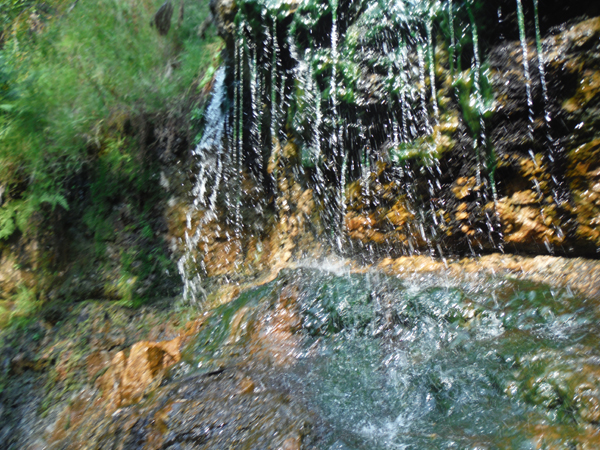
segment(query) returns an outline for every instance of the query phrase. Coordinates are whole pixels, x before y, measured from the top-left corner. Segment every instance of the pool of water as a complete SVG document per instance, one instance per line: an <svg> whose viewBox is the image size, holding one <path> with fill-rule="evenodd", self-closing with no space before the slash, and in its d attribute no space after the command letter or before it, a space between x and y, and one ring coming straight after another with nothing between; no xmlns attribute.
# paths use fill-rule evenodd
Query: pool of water
<svg viewBox="0 0 600 450"><path fill-rule="evenodd" d="M318 422L320 449L481 449L596 448L600 410L599 302L575 295L571 290L504 278L457 281L443 276L398 278L375 272L353 273L310 268L283 271L274 282L245 291L235 300L214 310L194 344L187 349L184 372L212 371L245 359L262 359L267 352L278 354L270 360L274 380L315 414Z"/></svg>

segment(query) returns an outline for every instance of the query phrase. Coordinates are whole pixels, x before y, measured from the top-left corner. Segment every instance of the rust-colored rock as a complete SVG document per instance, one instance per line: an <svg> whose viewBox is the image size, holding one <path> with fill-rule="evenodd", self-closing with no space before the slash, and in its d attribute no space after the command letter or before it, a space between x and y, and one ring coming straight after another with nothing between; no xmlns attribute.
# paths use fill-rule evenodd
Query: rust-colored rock
<svg viewBox="0 0 600 450"><path fill-rule="evenodd" d="M251 378L247 377L246 377L241 380L240 384L239 393L242 394L250 394L254 391L256 387L254 382L253 382Z"/></svg>
<svg viewBox="0 0 600 450"><path fill-rule="evenodd" d="M463 177L459 177L455 182L455 187L452 188L452 192L458 200L462 200L467 197L473 192L476 187L476 178L474 177L467 178Z"/></svg>
<svg viewBox="0 0 600 450"><path fill-rule="evenodd" d="M105 350L101 351L96 351L88 355L86 359L86 368L88 376L91 380L100 372L108 367L110 363L109 353Z"/></svg>
<svg viewBox="0 0 600 450"><path fill-rule="evenodd" d="M299 436L294 436L286 439L278 450L300 450L301 448L301 440Z"/></svg>
<svg viewBox="0 0 600 450"><path fill-rule="evenodd" d="M112 360L109 368L105 374L98 378L96 384L103 392L103 396L109 400L109 409L114 409L140 400L146 390L152 383L160 380L166 369L180 360L179 347L181 343L181 336L170 341L156 342L141 341L132 346L127 357L124 351L117 352Z"/></svg>

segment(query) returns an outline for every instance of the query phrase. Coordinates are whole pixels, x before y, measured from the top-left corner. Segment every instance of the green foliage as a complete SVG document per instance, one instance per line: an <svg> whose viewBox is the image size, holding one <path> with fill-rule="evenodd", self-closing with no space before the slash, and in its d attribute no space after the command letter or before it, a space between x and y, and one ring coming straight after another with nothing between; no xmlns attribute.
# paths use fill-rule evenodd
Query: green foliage
<svg viewBox="0 0 600 450"><path fill-rule="evenodd" d="M11 26L19 16L23 16L27 13L36 15L40 12L43 12L43 8L44 4L35 0L2 0L0 3L0 45L5 40ZM42 11L38 11L40 6L42 6Z"/></svg>
<svg viewBox="0 0 600 450"><path fill-rule="evenodd" d="M473 136L477 136L481 131L481 119L488 120L494 112L494 96L489 77L489 69L483 68L480 73L480 87L478 91L475 81L474 69L466 70L457 75L454 81L454 88L456 89L458 101L461 108L462 115Z"/></svg>
<svg viewBox="0 0 600 450"><path fill-rule="evenodd" d="M10 205L10 206L0 209L0 239L4 239L12 235L16 229L15 218L15 210L14 205Z"/></svg>
<svg viewBox="0 0 600 450"><path fill-rule="evenodd" d="M11 309L10 309L8 325L12 328L22 328L27 326L33 320L35 315L40 309L41 304L34 290L22 284L18 286L17 291L10 299L13 305Z"/></svg>
<svg viewBox="0 0 600 450"><path fill-rule="evenodd" d="M157 181L158 166L153 160L140 155L136 138L119 135L107 140L92 170L88 201L82 219L85 226L93 235L96 260L100 262L106 272L113 270L114 259L108 258L108 247L118 248L117 263L118 268L117 281L109 281L104 290L109 297L120 298L129 306L138 306L150 298L160 293L156 288L156 281L167 272L174 275L178 272L164 252L165 245L154 233L155 214L152 209L163 200L163 194Z"/></svg>
<svg viewBox="0 0 600 450"><path fill-rule="evenodd" d="M18 200L10 202L4 207L0 208L0 240L8 238L18 229L23 234L27 233L31 216L45 204L50 206L51 210L55 210L56 206L60 206L66 210L70 209L64 196L58 193L42 192L40 193L35 193L22 200Z"/></svg>
<svg viewBox="0 0 600 450"><path fill-rule="evenodd" d="M53 18L49 18L37 29L12 33L0 52L0 180L12 187L0 215L0 239L5 238L27 221L30 212L44 203L66 207L65 180L94 160L93 148L103 141L108 117L118 112L125 117L160 111L182 101L189 87L211 60L216 49L216 36L210 36L203 46L194 30L208 13L208 5L190 1L185 2L185 17L179 26L174 17L171 32L164 38L148 25L161 0L126 1L98 0L93 2L80 2ZM118 152L106 158L121 158ZM133 173L137 169L130 165L129 170ZM115 147L105 149L110 154ZM15 0L14 5L23 3Z"/></svg>
<svg viewBox="0 0 600 450"><path fill-rule="evenodd" d="M38 272L41 277L54 277L58 271L53 265L61 253L68 253L67 258L79 257L75 252L85 252L89 258L69 270L70 279L94 278L104 289L92 288L90 294L122 299L129 305L137 305L165 292L156 287L178 273L164 251L167 246L156 233L158 212L154 207L163 200L158 180L159 167L148 150L147 133L153 119L186 109L188 98L209 83L218 62L215 57L221 45L213 29L208 29L202 38L198 36L198 27L209 14L208 2L185 1L176 3L169 33L162 37L149 23L164 0L100 0L75 2L70 0L0 0L0 190L0 245L18 232L24 237L38 240L42 253ZM76 282L58 288L58 298L68 298L80 285ZM22 317L36 313L32 302L22 302ZM77 237L88 241L72 243L68 230L76 230ZM58 251L52 250L52 239L56 239ZM176 9L184 6L183 17Z"/></svg>
<svg viewBox="0 0 600 450"><path fill-rule="evenodd" d="M433 138L431 136L428 136L405 143L401 143L397 146L391 147L389 151L390 160L395 164L401 165L411 160L415 160L425 166L430 166L440 155L437 151Z"/></svg>

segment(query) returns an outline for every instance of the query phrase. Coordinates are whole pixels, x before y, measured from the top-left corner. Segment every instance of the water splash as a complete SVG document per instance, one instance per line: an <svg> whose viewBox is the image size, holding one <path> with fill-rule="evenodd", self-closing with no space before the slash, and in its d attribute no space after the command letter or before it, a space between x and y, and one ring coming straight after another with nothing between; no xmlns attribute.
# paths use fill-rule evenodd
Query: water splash
<svg viewBox="0 0 600 450"><path fill-rule="evenodd" d="M197 340L195 357L186 362L193 366L209 367L230 354L230 365L257 359L256 351L250 353L247 349L268 346L269 336L254 331L276 314L282 299L292 303L293 314L300 324L293 349L287 349L289 358L284 367L274 370L274 377L287 388L292 398L300 399L317 413L326 430L324 437L313 430L318 448L373 448L388 450L416 448L429 450L463 448L529 448L530 426L540 426L550 420L578 430L572 415L582 414L570 406L546 401L561 398L571 401L580 387L598 393L598 382L585 379L595 371L573 371L573 367L597 366L597 351L577 342L581 339L597 342L596 326L598 313L593 304L566 290L499 277L491 279L481 276L461 280L438 273L427 276L420 272L402 277L386 275L372 268L356 273L349 271L347 260L327 259L322 261L307 261L279 276L276 280L243 293L234 301L220 307L207 321ZM278 347L274 350L280 355L285 348Z"/></svg>

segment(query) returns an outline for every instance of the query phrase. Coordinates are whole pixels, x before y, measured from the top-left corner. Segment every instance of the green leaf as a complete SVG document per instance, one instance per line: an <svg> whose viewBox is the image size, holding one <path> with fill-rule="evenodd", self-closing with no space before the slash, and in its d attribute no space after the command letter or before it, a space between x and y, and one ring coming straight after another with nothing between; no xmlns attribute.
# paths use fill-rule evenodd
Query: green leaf
<svg viewBox="0 0 600 450"><path fill-rule="evenodd" d="M15 210L13 205L8 205L0 208L0 240L5 239L9 237L13 234L16 229L15 216Z"/></svg>
<svg viewBox="0 0 600 450"><path fill-rule="evenodd" d="M54 194L46 193L41 195L38 201L40 203L49 203L53 211L57 205L62 206L65 210L69 210L68 202L64 196L59 194Z"/></svg>

